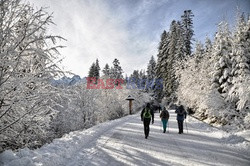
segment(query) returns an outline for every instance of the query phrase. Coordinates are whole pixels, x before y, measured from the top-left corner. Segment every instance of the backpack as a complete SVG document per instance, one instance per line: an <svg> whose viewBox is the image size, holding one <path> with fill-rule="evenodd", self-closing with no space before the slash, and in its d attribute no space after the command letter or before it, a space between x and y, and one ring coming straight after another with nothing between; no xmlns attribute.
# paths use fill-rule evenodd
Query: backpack
<svg viewBox="0 0 250 166"><path fill-rule="evenodd" d="M162 118L166 119L167 117L168 119L168 112L167 111L163 111L162 114Z"/></svg>
<svg viewBox="0 0 250 166"><path fill-rule="evenodd" d="M185 110L183 108L178 108L178 115L182 116L183 114L184 116Z"/></svg>
<svg viewBox="0 0 250 166"><path fill-rule="evenodd" d="M143 116L145 118L151 118L150 108L149 110L149 108L145 108L145 110Z"/></svg>

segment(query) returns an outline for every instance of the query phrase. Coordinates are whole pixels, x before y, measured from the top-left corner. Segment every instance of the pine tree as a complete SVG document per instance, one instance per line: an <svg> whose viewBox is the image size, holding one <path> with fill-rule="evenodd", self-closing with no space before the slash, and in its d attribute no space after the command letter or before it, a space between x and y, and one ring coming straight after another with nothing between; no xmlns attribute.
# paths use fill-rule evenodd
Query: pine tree
<svg viewBox="0 0 250 166"><path fill-rule="evenodd" d="M215 40L213 47L213 58L212 56L215 65L214 68L215 69L213 77L213 88L217 88L218 92L222 94L224 98L227 98L227 95L230 87L232 83L231 71L232 67L231 59L230 55L232 51L232 40L230 32L228 28L228 23L224 21L219 24L218 31L216 35Z"/></svg>
<svg viewBox="0 0 250 166"><path fill-rule="evenodd" d="M184 32L184 36L185 48L186 55L191 55L192 46L191 48L192 41L192 38L194 34L193 25L193 18L194 16L191 10L185 10L183 15L181 16L182 20L182 24Z"/></svg>
<svg viewBox="0 0 250 166"><path fill-rule="evenodd" d="M237 110L241 110L246 109L246 105L245 104L250 101L250 87L249 89L250 81L250 43L249 39L250 31L250 20L246 21L244 14L239 15L238 13L237 22L237 23L233 37L232 52L232 69L231 74L233 77L232 82L233 86L231 88L229 94L230 101L236 104Z"/></svg>
<svg viewBox="0 0 250 166"><path fill-rule="evenodd" d="M100 70L99 61L97 58L96 60L94 73L94 77L95 75L96 79L99 79L100 75Z"/></svg>
<svg viewBox="0 0 250 166"><path fill-rule="evenodd" d="M142 79L146 79L147 77L145 71L146 70L141 69L139 73L139 78Z"/></svg>
<svg viewBox="0 0 250 166"><path fill-rule="evenodd" d="M195 108L196 115L201 119L205 119L210 123L218 123L230 128L249 128L250 112L249 114L250 106L250 37L250 21L246 19L243 15L239 15L236 27L232 35L227 22L223 21L218 25L218 29L213 43L207 37L203 48L202 43L197 42L193 55L187 59L184 63L187 66L183 69L174 71L178 80L180 77L177 93L179 102L185 103L189 107ZM166 61L167 67L172 57L173 53L171 47L173 41L171 37L174 27L170 31L170 38L168 48L168 61ZM171 81L167 77L163 71L164 80L165 79L169 81L169 86ZM178 66L180 64L175 62L173 64ZM166 85L166 91L168 91L168 87ZM190 93L193 96L190 98Z"/></svg>
<svg viewBox="0 0 250 166"><path fill-rule="evenodd" d="M93 62L89 70L88 77L96 77L96 64L94 63Z"/></svg>
<svg viewBox="0 0 250 166"><path fill-rule="evenodd" d="M168 51L168 47L170 40L170 34L164 30L162 34L161 35L161 40L159 44L157 57L156 70L156 76L157 80L163 79L165 75L168 71L167 72L167 67ZM160 100L164 97L165 93L163 90L158 89L154 89L154 93L157 99Z"/></svg>
<svg viewBox="0 0 250 166"><path fill-rule="evenodd" d="M183 53L181 49L181 42L183 42L182 38L181 40L182 34L182 29L179 22L177 22L173 20L170 26L170 31L168 32L164 31L162 35L161 40L159 47L158 60L157 59L156 71L157 79L162 79L163 81L163 89L164 93L160 92L154 92L157 94L158 98L162 98L164 96L175 96L175 91L178 85L175 74L175 70L177 66L176 62L182 59L183 57Z"/></svg>
<svg viewBox="0 0 250 166"><path fill-rule="evenodd" d="M185 55L191 55L191 51L192 37L194 33L193 28L193 21L192 19L194 15L191 10L185 10L182 18L182 22L173 20L171 23L169 32L164 31L161 36L161 39L158 50L156 69L156 75L158 79L162 77L163 83L163 92L165 93L155 91L159 99L165 96L173 98L177 98L175 93L178 87L179 76L175 75L177 70L183 69L183 60L187 59Z"/></svg>
<svg viewBox="0 0 250 166"><path fill-rule="evenodd" d="M110 76L110 68L108 64L107 63L102 71L105 77L106 75L107 77Z"/></svg>
<svg viewBox="0 0 250 166"><path fill-rule="evenodd" d="M134 70L132 74L130 76L130 83L134 83L138 89L139 85L140 87L140 79L139 74L139 70Z"/></svg>
<svg viewBox="0 0 250 166"><path fill-rule="evenodd" d="M88 77L94 77L97 81L99 79L100 75L100 70L99 61L97 58L95 63L92 63L92 64L89 70Z"/></svg>
<svg viewBox="0 0 250 166"><path fill-rule="evenodd" d="M206 55L211 57L211 54L210 56L212 48L212 43L210 39L209 39L207 35L205 41L205 46L204 51L206 54Z"/></svg>
<svg viewBox="0 0 250 166"><path fill-rule="evenodd" d="M161 40L159 44L157 57L156 70L156 74L157 78L162 78L163 76L164 71L165 73L165 64L163 63L167 57L167 49L169 41L169 33L164 30L161 36Z"/></svg>
<svg viewBox="0 0 250 166"><path fill-rule="evenodd" d="M110 70L110 78L114 79L116 74L115 73L114 67L111 67Z"/></svg>
<svg viewBox="0 0 250 166"><path fill-rule="evenodd" d="M145 89L147 77L145 71L146 70L140 70L139 74L140 82L140 89Z"/></svg>
<svg viewBox="0 0 250 166"><path fill-rule="evenodd" d="M197 41L196 44L194 53L194 57L196 60L196 65L198 65L200 61L203 57L204 55L204 51L203 44L199 41Z"/></svg>
<svg viewBox="0 0 250 166"><path fill-rule="evenodd" d="M175 52L176 59L177 61L181 61L185 59L186 59L186 55L185 42L185 32L181 24L182 23L178 21L176 27L176 33L178 40L177 38L176 53Z"/></svg>
<svg viewBox="0 0 250 166"><path fill-rule="evenodd" d="M177 51L177 49L176 49L179 39L178 29L179 29L177 22L174 20L173 20L170 26L170 38L168 48L168 58L167 58L165 63L166 65L166 71L163 76L164 89L166 94L166 96L171 96L173 99L175 96L175 91L177 88L177 82L175 72L175 65L177 57L176 55Z"/></svg>
<svg viewBox="0 0 250 166"><path fill-rule="evenodd" d="M147 75L148 79L154 79L156 74L155 70L156 68L156 62L154 58L154 56L152 56L147 67Z"/></svg>
<svg viewBox="0 0 250 166"><path fill-rule="evenodd" d="M118 59L114 59L113 63L113 67L111 69L111 77L115 79L122 79L123 77L122 72L123 74L123 71L120 65L120 63Z"/></svg>

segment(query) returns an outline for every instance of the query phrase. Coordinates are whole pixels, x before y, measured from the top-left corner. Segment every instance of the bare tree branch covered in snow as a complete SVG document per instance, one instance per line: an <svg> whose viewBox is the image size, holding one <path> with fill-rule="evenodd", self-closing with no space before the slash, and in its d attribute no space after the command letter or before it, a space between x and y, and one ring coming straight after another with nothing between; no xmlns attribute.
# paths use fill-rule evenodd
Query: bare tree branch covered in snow
<svg viewBox="0 0 250 166"><path fill-rule="evenodd" d="M58 98L56 87L52 87L49 81L54 77L61 73L61 71L57 65L59 53L57 49L63 47L56 45L56 41L63 38L59 36L47 35L47 29L48 25L53 24L52 20L52 16L47 14L43 8L36 10L31 6L29 4L21 3L20 0L15 1L7 0L1 0L0 4L0 75L0 130L1 148L9 147L13 148L27 146L34 144L38 145L46 141L50 119L54 116L55 112L52 108L56 103L54 99Z"/></svg>
<svg viewBox="0 0 250 166"><path fill-rule="evenodd" d="M100 123L110 120L112 120L128 115L129 112L128 103L126 99L128 95L132 95L136 99L133 103L133 113L137 112L140 107L147 101L150 101L150 97L149 94L144 93L138 89L125 89L127 88L119 89L87 89L86 87L87 85L83 83L78 83L73 86L65 87L63 91L66 94L61 102L61 108L58 108L60 111L52 122L53 129L58 136L62 136L62 135L71 131L80 130L88 128Z"/></svg>

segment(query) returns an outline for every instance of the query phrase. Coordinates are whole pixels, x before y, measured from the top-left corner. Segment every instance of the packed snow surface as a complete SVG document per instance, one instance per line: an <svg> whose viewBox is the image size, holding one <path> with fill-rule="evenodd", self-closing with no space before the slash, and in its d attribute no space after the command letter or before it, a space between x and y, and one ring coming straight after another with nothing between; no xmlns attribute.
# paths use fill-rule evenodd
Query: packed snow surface
<svg viewBox="0 0 250 166"><path fill-rule="evenodd" d="M56 139L50 144L45 145L39 149L33 150L25 149L15 152L8 150L0 154L0 165L7 166L74 166L107 165L111 166L126 165L145 165L149 166L174 165L224 165L250 166L250 154L249 131L237 133L228 133L212 127L189 116L184 124L184 134L178 134L176 115L172 109L170 115L169 128L167 133L162 133L160 118L158 113L155 114L155 123L150 125L150 133L148 139L144 138L143 127L139 114L130 115L123 118L100 124L86 130L72 132L63 136L62 138Z"/></svg>

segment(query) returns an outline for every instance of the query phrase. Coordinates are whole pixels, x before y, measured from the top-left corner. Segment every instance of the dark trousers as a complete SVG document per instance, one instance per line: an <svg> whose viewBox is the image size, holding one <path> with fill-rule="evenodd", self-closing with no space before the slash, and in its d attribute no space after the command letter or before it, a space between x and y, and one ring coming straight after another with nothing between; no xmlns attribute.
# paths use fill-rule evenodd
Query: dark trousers
<svg viewBox="0 0 250 166"><path fill-rule="evenodd" d="M185 120L177 120L178 122L179 133L183 133L183 121Z"/></svg>
<svg viewBox="0 0 250 166"><path fill-rule="evenodd" d="M151 119L149 118L144 118L143 122L144 124L144 130L145 138L147 138L149 134L150 128L149 127Z"/></svg>

